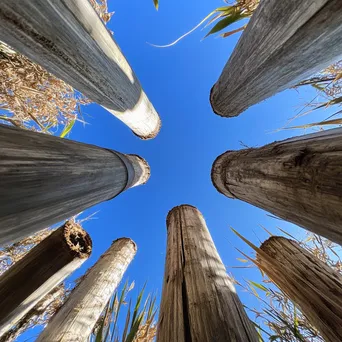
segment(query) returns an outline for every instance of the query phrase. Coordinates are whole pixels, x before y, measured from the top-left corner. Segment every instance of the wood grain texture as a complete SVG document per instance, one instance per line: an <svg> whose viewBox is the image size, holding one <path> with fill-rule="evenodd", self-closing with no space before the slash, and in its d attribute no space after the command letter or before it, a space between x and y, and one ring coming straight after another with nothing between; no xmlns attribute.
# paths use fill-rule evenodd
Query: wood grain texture
<svg viewBox="0 0 342 342"><path fill-rule="evenodd" d="M341 208L342 194L342 129L338 128L320 133L306 135L270 144L260 148L254 148L237 151L227 151L216 159L212 168L212 181L217 190L228 197L242 200L265 210L285 220L292 222L342 245L342 212Z"/></svg>
<svg viewBox="0 0 342 342"><path fill-rule="evenodd" d="M130 239L124 237L113 242L112 246L104 253L93 267L89 270L80 283L72 292L67 300L58 312L52 318L43 332L41 333L36 342L87 342L92 331L105 306L121 280L123 275L136 253L136 244Z"/></svg>
<svg viewBox="0 0 342 342"><path fill-rule="evenodd" d="M92 248L92 243L89 235L79 226L75 224L67 223L55 231L36 246L25 256L6 271L0 278L0 336L10 329L31 309L46 295L55 287L59 284L75 270L81 266L86 259L90 256Z"/></svg>
<svg viewBox="0 0 342 342"><path fill-rule="evenodd" d="M56 309L56 299L61 303L64 297L65 293L64 285L60 284L62 285L56 287L44 297L18 321L18 323L14 325L4 334L0 336L0 342L11 342L16 341L18 337L28 329L32 327L34 322L40 321L42 316L46 314L46 310L52 311L51 306L55 305L53 309Z"/></svg>
<svg viewBox="0 0 342 342"><path fill-rule="evenodd" d="M160 118L144 92L136 76L109 32L91 5L87 0L22 0L18 1L2 0L0 4L0 39L45 68L50 72L74 87L93 101L103 106L124 123L137 135L143 139L153 138L158 134L160 127Z"/></svg>
<svg viewBox="0 0 342 342"><path fill-rule="evenodd" d="M167 218L168 237L167 242L167 250L163 288L157 336L157 342L224 342L231 341L238 342L259 341L258 336L252 324L249 320L237 295L232 281L229 277L216 249L201 213L194 207L187 205L182 205L171 210Z"/></svg>
<svg viewBox="0 0 342 342"><path fill-rule="evenodd" d="M252 17L217 82L212 89L210 98L213 110L217 114L224 117L235 117L251 106L281 91L293 86L302 80L323 69L337 60L342 54L342 0L288 0L284 1L274 0L263 0Z"/></svg>
<svg viewBox="0 0 342 342"><path fill-rule="evenodd" d="M286 293L291 300L299 307L304 315L308 318L312 325L316 327L327 342L333 342L342 341L342 277L339 273L335 272L327 265L306 250L299 246L297 242L281 237L271 237L262 244L257 255L257 261L260 266L281 290Z"/></svg>
<svg viewBox="0 0 342 342"><path fill-rule="evenodd" d="M149 168L142 158L133 155L128 158L126 155L110 150L91 145L84 144L39 133L22 130L4 125L0 125L0 245L18 240L35 232L74 215L98 203L111 199L126 189L146 181L149 175Z"/></svg>

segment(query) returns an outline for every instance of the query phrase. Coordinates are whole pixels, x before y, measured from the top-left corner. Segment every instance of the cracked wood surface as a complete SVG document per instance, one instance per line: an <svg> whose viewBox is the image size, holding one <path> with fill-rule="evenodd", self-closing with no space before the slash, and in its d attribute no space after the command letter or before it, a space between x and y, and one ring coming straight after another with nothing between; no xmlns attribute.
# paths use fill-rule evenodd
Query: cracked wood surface
<svg viewBox="0 0 342 342"><path fill-rule="evenodd" d="M258 148L245 149L238 151L228 151L219 156L215 161L212 168L212 181L217 190L228 197L239 199L265 210L285 220L296 224L342 245L342 212L341 208L342 198L342 128L334 129L277 142Z"/></svg>
<svg viewBox="0 0 342 342"><path fill-rule="evenodd" d="M126 155L110 150L61 138L11 127L0 124L0 245L16 241L37 231L77 214L86 209L98 203L111 199L130 187L146 182L149 176L149 168L147 163L140 157L133 155Z"/></svg>
<svg viewBox="0 0 342 342"><path fill-rule="evenodd" d="M26 255L7 270L0 278L0 336L11 329L15 324L47 294L84 263L91 254L92 244L90 237L81 227L75 224L67 223L52 233L30 251Z"/></svg>
<svg viewBox="0 0 342 342"><path fill-rule="evenodd" d="M93 267L88 270L84 277L71 293L64 304L52 318L43 332L41 333L36 342L87 342L90 335L97 321L104 309L111 296L117 287L121 280L123 275L136 253L136 244L130 239L124 237L113 242L112 246L104 253Z"/></svg>
<svg viewBox="0 0 342 342"><path fill-rule="evenodd" d="M22 0L18 1L2 0L0 4L0 39L45 68L57 77L69 84L95 102L101 105L129 127L138 136L143 139L154 138L159 132L161 123L158 114L144 92L135 74L109 32L91 5L88 0Z"/></svg>
<svg viewBox="0 0 342 342"><path fill-rule="evenodd" d="M329 266L301 247L297 242L281 237L272 236L261 245L260 250L257 254L257 261L262 269L274 282L301 310L304 315L308 318L312 325L316 327L327 342L333 342L342 341L342 276L338 273L333 271Z"/></svg>
<svg viewBox="0 0 342 342"><path fill-rule="evenodd" d="M232 117L237 116L251 106L281 91L293 86L337 61L342 56L342 0L288 0L284 1L274 0L263 0L255 11L217 82L212 89L210 98L212 107L215 113L224 117Z"/></svg>
<svg viewBox="0 0 342 342"><path fill-rule="evenodd" d="M229 277L216 249L201 213L194 207L187 205L182 205L171 210L167 218L168 236L164 280L157 336L157 342L222 342L233 341L237 342L258 341L258 336L252 324L249 320L239 299L232 281Z"/></svg>

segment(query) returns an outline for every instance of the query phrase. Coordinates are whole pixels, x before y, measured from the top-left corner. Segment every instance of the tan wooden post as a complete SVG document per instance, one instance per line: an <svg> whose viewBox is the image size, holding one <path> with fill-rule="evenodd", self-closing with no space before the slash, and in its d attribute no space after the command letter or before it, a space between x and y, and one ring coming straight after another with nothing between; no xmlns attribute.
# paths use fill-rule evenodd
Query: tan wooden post
<svg viewBox="0 0 342 342"><path fill-rule="evenodd" d="M260 267L285 294L300 308L302 312L308 319L312 325L316 327L327 342L334 342L342 340L342 276L299 245L297 242L281 237L274 236L265 241L261 246L260 250L257 254L257 261Z"/></svg>
<svg viewBox="0 0 342 342"><path fill-rule="evenodd" d="M92 331L105 306L121 280L123 275L133 258L136 252L136 246L134 242L127 238L122 238L113 242L112 246L103 254L94 266L90 269L77 287L72 292L67 300L61 308L53 317L45 329L38 338L36 342L68 342L70 341L87 342Z"/></svg>
<svg viewBox="0 0 342 342"><path fill-rule="evenodd" d="M212 168L212 181L217 190L229 198L237 198L270 212L275 215L325 237L337 243L342 244L342 212L341 208L342 192L341 176L342 172L342 128L334 129L277 142L258 148L253 148L236 151L228 151L219 156L215 161Z"/></svg>
<svg viewBox="0 0 342 342"><path fill-rule="evenodd" d="M149 177L150 171L148 164L140 157L133 155L125 155L118 152L91 145L84 144L43 134L15 128L0 124L0 188L1 192L0 201L0 245L18 240L35 232L74 215L96 204L110 199L116 196L126 189L146 182Z"/></svg>
<svg viewBox="0 0 342 342"><path fill-rule="evenodd" d="M341 0L288 0L284 1L274 0L262 0L251 19L217 82L212 89L210 98L213 110L217 114L224 117L232 117L237 116L251 106L279 92L295 85L304 79L322 70L340 58L342 54L342 4Z"/></svg>
<svg viewBox="0 0 342 342"><path fill-rule="evenodd" d="M239 342L258 341L258 335L246 314L237 294L233 282L228 275L213 242L202 214L195 207L188 205L182 205L172 209L167 216L167 226L168 230L167 247L164 280L157 336L157 342L221 342L234 341Z"/></svg>
<svg viewBox="0 0 342 342"><path fill-rule="evenodd" d="M66 82L95 102L101 105L132 129L135 134L143 139L153 138L158 134L160 127L160 118L144 92L136 76L109 32L91 5L88 0L34 0L22 0L18 1L2 0L0 4L0 39L45 68L54 75Z"/></svg>
<svg viewBox="0 0 342 342"><path fill-rule="evenodd" d="M74 223L68 222L55 231L36 246L25 256L6 271L0 278L0 336L7 332L11 328L32 308L46 295L59 284L75 270L80 267L83 263L90 255L92 248L92 243L89 235L78 225Z"/></svg>

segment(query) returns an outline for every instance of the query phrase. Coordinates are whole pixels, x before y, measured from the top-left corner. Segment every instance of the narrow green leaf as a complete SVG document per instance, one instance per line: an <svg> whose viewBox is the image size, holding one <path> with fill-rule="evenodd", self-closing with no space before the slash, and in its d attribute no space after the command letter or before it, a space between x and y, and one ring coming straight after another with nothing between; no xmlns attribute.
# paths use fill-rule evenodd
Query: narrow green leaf
<svg viewBox="0 0 342 342"><path fill-rule="evenodd" d="M159 8L159 0L153 0L154 4L154 5L157 11Z"/></svg>
<svg viewBox="0 0 342 342"><path fill-rule="evenodd" d="M70 123L66 125L63 130L61 134L60 135L61 138L63 138L70 132L74 125L76 121L77 120L73 120L69 122Z"/></svg>
<svg viewBox="0 0 342 342"><path fill-rule="evenodd" d="M249 281L252 285L265 292L269 291L268 290L266 287L261 284L257 283L253 281Z"/></svg>
<svg viewBox="0 0 342 342"><path fill-rule="evenodd" d="M130 320L131 310L131 300L130 298L129 306L127 314L126 319L124 330L122 338L122 342L125 342L127 337L128 329Z"/></svg>
<svg viewBox="0 0 342 342"><path fill-rule="evenodd" d="M248 15L243 14L239 12L235 11L236 12L232 13L221 20L211 29L205 37L205 38L212 34L216 33L220 31L230 25L240 20L248 17Z"/></svg>
<svg viewBox="0 0 342 342"><path fill-rule="evenodd" d="M107 317L110 305L110 301L109 300L106 306L104 311L104 315L102 316L100 326L98 330L96 335L95 342L102 342L103 340L103 333L105 325L105 321Z"/></svg>

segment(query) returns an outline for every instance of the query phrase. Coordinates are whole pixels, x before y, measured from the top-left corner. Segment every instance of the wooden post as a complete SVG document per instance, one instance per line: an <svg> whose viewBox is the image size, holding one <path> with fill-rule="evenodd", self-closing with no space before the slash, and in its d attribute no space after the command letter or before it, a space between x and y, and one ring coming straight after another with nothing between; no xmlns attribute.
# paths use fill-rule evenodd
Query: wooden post
<svg viewBox="0 0 342 342"><path fill-rule="evenodd" d="M196 207L188 205L182 205L172 209L167 216L167 226L168 230L166 264L157 336L157 342L221 342L234 341L239 342L258 341L258 335L246 314L236 292L232 281L228 275L213 242L203 217Z"/></svg>
<svg viewBox="0 0 342 342"><path fill-rule="evenodd" d="M226 65L219 79L212 89L210 99L212 107L215 113L224 117L232 117L237 116L251 106L279 92L295 85L299 82L322 70L339 59L342 53L342 4L341 0L288 0L284 1L274 0L263 0L257 8Z"/></svg>
<svg viewBox="0 0 342 342"><path fill-rule="evenodd" d="M143 139L153 138L158 134L160 127L160 118L148 99L134 73L110 33L87 0L60 1L56 0L22 0L18 1L2 0L0 4L0 39L42 66L48 71L69 84L95 102L101 105L132 129L134 133Z"/></svg>
<svg viewBox="0 0 342 342"><path fill-rule="evenodd" d="M5 272L0 278L0 336L10 329L32 308L47 294L67 277L75 270L80 267L89 256L92 248L92 243L89 235L76 223L67 223L55 231L36 246L25 256Z"/></svg>
<svg viewBox="0 0 342 342"><path fill-rule="evenodd" d="M218 157L213 164L211 176L214 185L218 191L230 198L237 198L270 212L275 215L325 237L337 243L342 244L342 212L341 208L342 194L342 184L341 180L342 168L342 129L338 128L273 143L260 148L253 148L236 151L228 151Z"/></svg>
<svg viewBox="0 0 342 342"><path fill-rule="evenodd" d="M9 342L16 341L17 338L28 329L35 326L35 321L40 323L43 319L46 322L51 314L53 312L59 308L65 295L65 291L64 284L56 287L42 299L20 319L17 324L11 327L4 335L0 336L0 342ZM41 318L44 314L44 319ZM58 303L58 305L55 304Z"/></svg>
<svg viewBox="0 0 342 342"><path fill-rule="evenodd" d="M281 237L275 237L270 238L261 245L260 250L257 254L257 262L259 266L270 278L295 304L299 306L302 312L308 319L312 325L316 327L327 342L331 342L342 341L342 277L339 273L335 272L323 262L301 247L294 241Z"/></svg>
<svg viewBox="0 0 342 342"><path fill-rule="evenodd" d="M47 135L19 129L0 124L0 245L18 240L35 232L74 215L98 203L111 199L126 189L146 182L149 177L150 170L148 164L140 157L133 155L125 155L118 152Z"/></svg>
<svg viewBox="0 0 342 342"><path fill-rule="evenodd" d="M52 342L87 341L95 325L105 306L121 280L123 275L133 258L136 252L136 244L130 239L124 237L113 242L112 246L102 255L98 261L87 273L78 286L74 289L65 303L57 313L53 317L45 329L35 342Z"/></svg>

